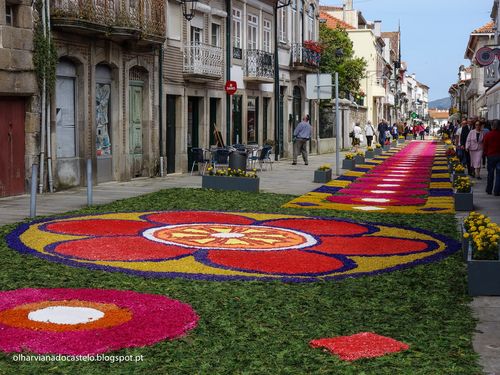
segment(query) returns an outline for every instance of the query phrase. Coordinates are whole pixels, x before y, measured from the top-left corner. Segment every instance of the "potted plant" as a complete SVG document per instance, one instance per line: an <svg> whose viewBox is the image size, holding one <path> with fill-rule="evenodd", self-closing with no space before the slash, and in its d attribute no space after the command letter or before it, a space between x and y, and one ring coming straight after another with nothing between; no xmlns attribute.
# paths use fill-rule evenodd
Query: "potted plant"
<svg viewBox="0 0 500 375"><path fill-rule="evenodd" d="M382 145L379 143L378 142L375 146L374 153L376 155L381 155L382 153Z"/></svg>
<svg viewBox="0 0 500 375"><path fill-rule="evenodd" d="M383 150L386 151L390 150L391 146L390 140L388 139L387 138L383 146Z"/></svg>
<svg viewBox="0 0 500 375"><path fill-rule="evenodd" d="M332 178L332 170L330 164L324 164L314 171L314 182L321 183L325 183L329 182Z"/></svg>
<svg viewBox="0 0 500 375"><path fill-rule="evenodd" d="M365 162L365 155L363 151L358 151L355 156L354 159L356 163L357 164L361 164Z"/></svg>
<svg viewBox="0 0 500 375"><path fill-rule="evenodd" d="M473 211L473 196L471 182L468 176L465 177L457 177L453 184L454 190L454 205L456 211Z"/></svg>
<svg viewBox="0 0 500 375"><path fill-rule="evenodd" d="M367 147L367 149L365 153L365 157L368 158L372 158L376 155L375 154L373 147Z"/></svg>
<svg viewBox="0 0 500 375"><path fill-rule="evenodd" d="M465 177L465 169L463 165L461 164L454 164L452 168L452 182L456 182L454 181L459 177Z"/></svg>
<svg viewBox="0 0 500 375"><path fill-rule="evenodd" d="M447 158L451 158L456 156L456 151L454 147L453 146L449 146L446 151L446 154Z"/></svg>
<svg viewBox="0 0 500 375"><path fill-rule="evenodd" d="M478 230L481 226L487 226L488 223L490 223L490 219L483 215L473 211L468 214L468 216L464 218L461 226L462 238L462 249L463 259L467 261L469 247L469 243L471 238L471 235Z"/></svg>
<svg viewBox="0 0 500 375"><path fill-rule="evenodd" d="M500 295L500 228L496 223L492 223L484 218L481 226L474 226L474 231L467 235L470 238L468 250L467 266L469 294L473 296L482 295Z"/></svg>
<svg viewBox="0 0 500 375"><path fill-rule="evenodd" d="M342 169L351 169L355 168L356 162L354 159L355 155L352 153L346 153L345 158L342 163Z"/></svg>
<svg viewBox="0 0 500 375"><path fill-rule="evenodd" d="M250 192L259 192L260 180L256 173L256 168L251 171L246 171L239 169L234 169L230 168L213 170L215 169L211 167L207 169L208 174L202 176L202 188L206 188L220 190L238 190Z"/></svg>
<svg viewBox="0 0 500 375"><path fill-rule="evenodd" d="M399 144L403 144L405 143L405 139L404 136L400 135L398 138L398 142Z"/></svg>

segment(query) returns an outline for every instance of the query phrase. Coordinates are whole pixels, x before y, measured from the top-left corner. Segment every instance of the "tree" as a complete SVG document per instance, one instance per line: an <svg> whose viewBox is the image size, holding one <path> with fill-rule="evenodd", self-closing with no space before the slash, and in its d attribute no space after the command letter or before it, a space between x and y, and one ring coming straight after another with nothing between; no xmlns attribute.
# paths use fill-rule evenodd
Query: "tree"
<svg viewBox="0 0 500 375"><path fill-rule="evenodd" d="M320 41L323 48L320 65L320 71L323 73L330 73L333 77L334 72L338 72L339 76L339 96L343 97L347 97L348 93L354 94L360 92L360 81L364 76L365 71L367 64L363 58L355 58L354 55L352 42L349 38L348 33L343 29L338 28L332 29L323 24L320 24ZM337 53L337 49L342 49L343 55L338 57Z"/></svg>

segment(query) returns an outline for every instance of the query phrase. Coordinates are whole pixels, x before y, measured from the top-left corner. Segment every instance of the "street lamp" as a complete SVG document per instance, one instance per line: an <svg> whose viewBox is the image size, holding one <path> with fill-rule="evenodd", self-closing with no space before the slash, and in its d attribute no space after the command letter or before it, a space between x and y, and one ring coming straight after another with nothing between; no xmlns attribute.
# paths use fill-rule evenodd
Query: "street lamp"
<svg viewBox="0 0 500 375"><path fill-rule="evenodd" d="M195 14L196 2L197 4L198 0L181 0L181 4L183 16L187 21L189 21L194 18Z"/></svg>

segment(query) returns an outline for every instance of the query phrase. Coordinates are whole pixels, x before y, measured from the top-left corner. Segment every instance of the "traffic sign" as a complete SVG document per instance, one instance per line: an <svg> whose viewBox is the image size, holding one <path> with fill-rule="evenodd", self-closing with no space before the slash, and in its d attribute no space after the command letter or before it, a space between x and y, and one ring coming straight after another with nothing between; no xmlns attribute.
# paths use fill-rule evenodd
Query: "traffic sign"
<svg viewBox="0 0 500 375"><path fill-rule="evenodd" d="M232 95L236 93L237 89L237 83L236 81L228 80L225 85L225 90L228 95Z"/></svg>
<svg viewBox="0 0 500 375"><path fill-rule="evenodd" d="M306 98L314 100L321 99L332 99L332 78L331 74L306 74Z"/></svg>

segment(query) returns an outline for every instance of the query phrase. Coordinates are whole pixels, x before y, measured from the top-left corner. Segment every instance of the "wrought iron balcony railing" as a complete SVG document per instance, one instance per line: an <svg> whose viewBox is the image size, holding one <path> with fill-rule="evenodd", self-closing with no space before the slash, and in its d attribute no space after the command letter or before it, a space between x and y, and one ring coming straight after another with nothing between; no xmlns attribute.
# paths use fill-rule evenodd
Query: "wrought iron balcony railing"
<svg viewBox="0 0 500 375"><path fill-rule="evenodd" d="M260 50L253 49L251 50L245 50L245 57L244 74L246 79L262 81L274 81L274 54Z"/></svg>
<svg viewBox="0 0 500 375"><path fill-rule="evenodd" d="M483 86L487 87L491 87L493 86L499 81L500 77L500 63L498 59L494 59L496 60L490 65L483 68L484 70L484 79Z"/></svg>
<svg viewBox="0 0 500 375"><path fill-rule="evenodd" d="M83 29L90 29L95 26L94 32L105 32L111 34L115 32L126 34L128 29L130 33L137 34L138 38L152 36L163 40L165 37L165 21L164 0L131 0L127 1L113 0L51 0L51 18L59 20L56 24Z"/></svg>
<svg viewBox="0 0 500 375"><path fill-rule="evenodd" d="M216 79L222 78L224 59L223 48L204 44L191 43L184 46L184 56L183 73L186 75L190 75L199 76L199 78Z"/></svg>
<svg viewBox="0 0 500 375"><path fill-rule="evenodd" d="M292 64L295 66L303 66L311 68L319 68L321 56L321 54L306 47L302 44L296 43L292 45Z"/></svg>

